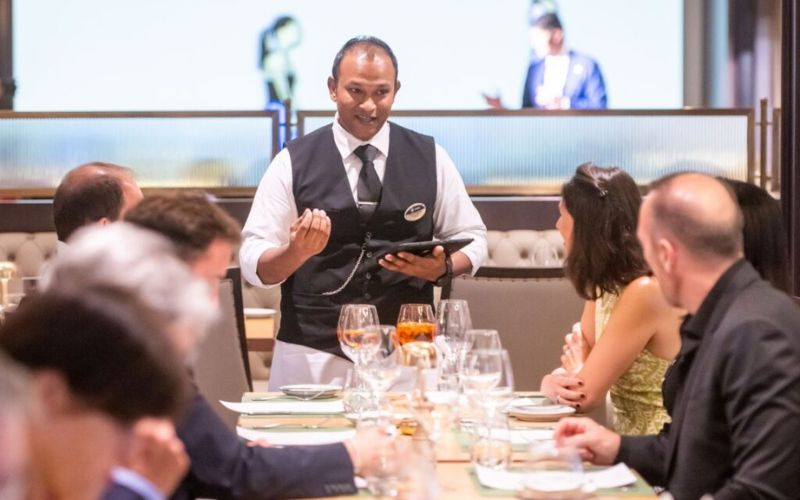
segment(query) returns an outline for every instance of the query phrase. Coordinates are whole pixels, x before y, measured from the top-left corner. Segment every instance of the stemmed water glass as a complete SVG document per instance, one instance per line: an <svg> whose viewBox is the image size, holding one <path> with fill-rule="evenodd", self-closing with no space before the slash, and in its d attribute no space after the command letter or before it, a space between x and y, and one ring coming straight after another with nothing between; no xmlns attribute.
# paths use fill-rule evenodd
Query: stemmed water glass
<svg viewBox="0 0 800 500"><path fill-rule="evenodd" d="M444 389L458 389L458 374L463 363L464 355L468 348L466 332L471 329L471 320L467 301L458 299L441 300L437 308L437 329L436 344L442 357L442 363L440 367L440 381Z"/></svg>
<svg viewBox="0 0 800 500"><path fill-rule="evenodd" d="M372 389L379 407L383 401L385 395L392 383L399 374L400 370L400 355L399 344L395 327L390 324L367 327L368 332L377 331L380 341L377 347L365 357L362 367L362 373L365 379Z"/></svg>
<svg viewBox="0 0 800 500"><path fill-rule="evenodd" d="M485 329L471 329L466 331L465 337L468 350L481 351L485 351L498 350L502 348L499 334L497 330Z"/></svg>
<svg viewBox="0 0 800 500"><path fill-rule="evenodd" d="M337 336L343 352L359 367L372 352L378 349L381 340L379 330L375 328L379 325L378 313L375 305L363 304L346 304L341 308L337 329Z"/></svg>

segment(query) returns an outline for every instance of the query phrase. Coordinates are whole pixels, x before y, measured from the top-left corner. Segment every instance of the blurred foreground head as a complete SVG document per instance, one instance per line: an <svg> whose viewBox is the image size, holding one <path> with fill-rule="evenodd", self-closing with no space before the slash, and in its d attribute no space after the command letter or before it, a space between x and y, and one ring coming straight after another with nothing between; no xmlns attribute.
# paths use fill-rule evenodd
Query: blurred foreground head
<svg viewBox="0 0 800 500"><path fill-rule="evenodd" d="M205 334L216 315L217 309L211 299L205 282L193 276L187 265L177 255L175 246L169 241L154 233L123 222L118 222L105 227L89 226L78 231L70 241L70 245L58 253L44 272L40 284L41 290L80 296L83 290L92 289L133 296L165 325L163 333L169 337L182 357L190 357L196 344Z"/></svg>

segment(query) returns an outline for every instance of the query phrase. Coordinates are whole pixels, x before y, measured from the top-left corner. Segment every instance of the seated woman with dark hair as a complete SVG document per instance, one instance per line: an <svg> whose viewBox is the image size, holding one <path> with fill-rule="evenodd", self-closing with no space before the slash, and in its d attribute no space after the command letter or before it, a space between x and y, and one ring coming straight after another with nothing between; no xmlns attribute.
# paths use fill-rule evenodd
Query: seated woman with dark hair
<svg viewBox="0 0 800 500"><path fill-rule="evenodd" d="M789 289L789 265L787 235L783 222L783 217L779 202L763 189L755 185L725 178L719 179L728 184L734 193L743 215L744 221L743 236L745 257L764 279L770 282L776 288L787 293Z"/></svg>
<svg viewBox="0 0 800 500"><path fill-rule="evenodd" d="M46 292L25 302L14 314L8 316L0 331L0 350L29 371L30 411L27 418L30 466L29 489L25 498L98 498L108 480L112 466L116 464L126 446L133 424L142 417L173 417L179 413L184 397L185 375L182 363L167 336L152 334L165 326L133 297L116 290L87 289L78 294Z"/></svg>
<svg viewBox="0 0 800 500"><path fill-rule="evenodd" d="M574 176L562 187L562 199L559 205L560 217L556 225L563 237L566 251L565 271L578 293L586 302L580 323L580 332L568 335L561 367L542 379L541 391L553 401L587 411L602 404L609 389L614 411L614 428L622 434L656 434L668 419L662 402L661 385L668 364L677 354L680 346L679 329L681 313L666 302L656 281L649 273L636 232L641 195L636 184L628 174L616 167L602 168L588 162L578 167Z"/></svg>

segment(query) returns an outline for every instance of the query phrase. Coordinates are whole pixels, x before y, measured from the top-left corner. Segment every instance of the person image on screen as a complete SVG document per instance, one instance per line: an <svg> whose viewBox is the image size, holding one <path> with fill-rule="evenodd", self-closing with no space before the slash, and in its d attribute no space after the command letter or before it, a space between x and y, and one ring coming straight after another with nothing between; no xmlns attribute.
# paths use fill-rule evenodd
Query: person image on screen
<svg viewBox="0 0 800 500"><path fill-rule="evenodd" d="M346 42L335 57L328 83L329 96L338 109L333 122L292 142L275 157L261 181L243 232L244 239L240 254L243 277L256 286L282 285L281 320L269 382L271 390L289 383L340 383L351 365L337 342L336 325L342 304L367 303L376 305L382 323L395 323L402 303L433 303L433 288L456 275L478 269L487 255L486 230L450 157L433 139L387 121L399 86L397 61L389 45L376 37L356 37ZM372 249L394 243L453 238L472 238L474 242L449 256L439 245L426 257L400 252L378 259Z"/></svg>
<svg viewBox="0 0 800 500"><path fill-rule="evenodd" d="M535 1L530 8L530 18L529 39L533 54L527 73L523 91L522 108L561 109L601 109L607 107L607 94L603 76L598 63L591 57L571 49L567 49L564 30L559 16L545 5Z"/></svg>

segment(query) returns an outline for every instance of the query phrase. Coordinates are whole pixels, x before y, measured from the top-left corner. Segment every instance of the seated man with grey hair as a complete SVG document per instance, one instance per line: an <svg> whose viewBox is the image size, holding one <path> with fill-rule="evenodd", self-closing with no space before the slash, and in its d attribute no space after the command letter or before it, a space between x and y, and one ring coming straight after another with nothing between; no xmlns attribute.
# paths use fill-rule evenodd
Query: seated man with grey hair
<svg viewBox="0 0 800 500"><path fill-rule="evenodd" d="M191 468L176 495L182 497L249 498L287 498L337 495L355 492L354 473L365 474L378 463L378 451L387 447L390 439L381 428L360 429L355 437L344 442L317 446L294 446L276 447L248 446L219 419L203 395L195 390L184 421L178 422L177 431L191 459ZM150 195L126 215L125 220L170 238L195 275L214 285L224 275L241 234L238 223L200 192L188 193L175 192Z"/></svg>
<svg viewBox="0 0 800 500"><path fill-rule="evenodd" d="M129 224L118 222L104 227L90 226L79 230L66 246L53 259L41 278L40 288L44 293L51 292L79 295L85 290L101 290L112 296L119 293L135 296L151 314L166 325L165 333L188 367L196 345L216 317L216 310L206 282L195 277L184 262L176 256L174 245L160 236ZM172 420L147 418L137 423L134 429L135 438L123 463L112 473L114 482L125 486L144 498L153 499L162 498L172 492L185 473L189 463L182 442L177 438Z"/></svg>
<svg viewBox="0 0 800 500"><path fill-rule="evenodd" d="M25 491L24 479L28 463L28 443L25 423L28 417L27 376L24 370L0 352L0 497L9 499L23 498Z"/></svg>
<svg viewBox="0 0 800 500"><path fill-rule="evenodd" d="M148 498L163 497L184 474L187 460L170 422L180 414L185 401L186 376L177 339L192 339L191 331L201 327L203 309L211 310L206 284L193 278L184 264L173 256L171 245L156 236L131 227L108 229L88 228L75 238L75 242L54 258L42 281L41 293L32 297L7 317L0 333L0 349L30 371L31 412L26 420L32 463L29 496L36 498L98 498L126 447L146 458L142 464L161 472L159 479L165 481L162 492L152 491ZM153 448L151 441L131 440L132 435L140 436L142 426L166 442L166 447L157 446L159 452L177 445L177 452L159 456L129 448L133 446ZM126 240L128 247L112 244ZM116 481L126 480L114 474Z"/></svg>

